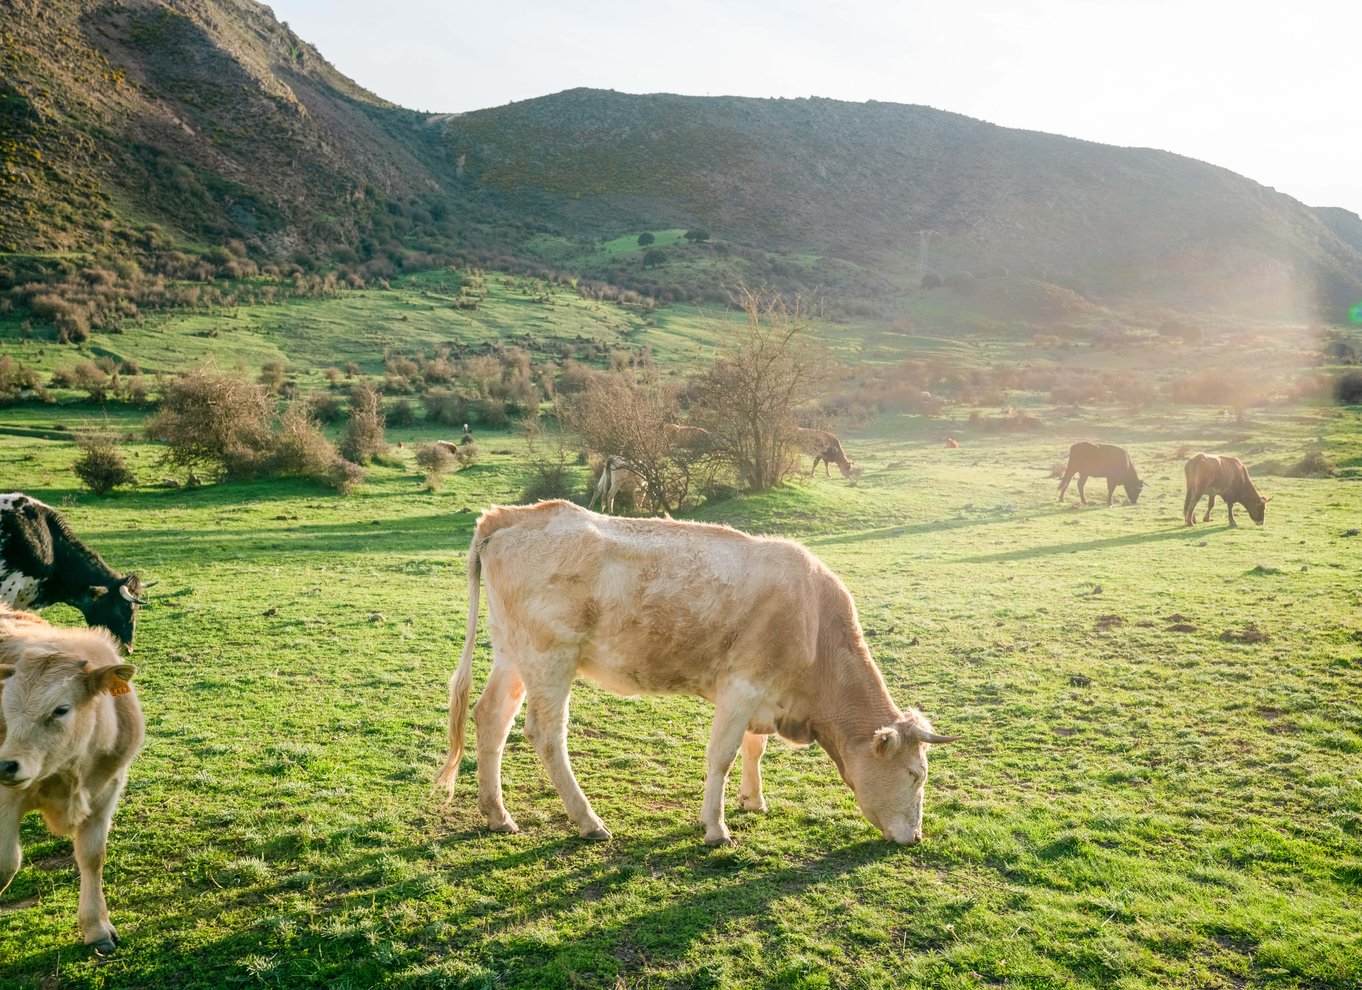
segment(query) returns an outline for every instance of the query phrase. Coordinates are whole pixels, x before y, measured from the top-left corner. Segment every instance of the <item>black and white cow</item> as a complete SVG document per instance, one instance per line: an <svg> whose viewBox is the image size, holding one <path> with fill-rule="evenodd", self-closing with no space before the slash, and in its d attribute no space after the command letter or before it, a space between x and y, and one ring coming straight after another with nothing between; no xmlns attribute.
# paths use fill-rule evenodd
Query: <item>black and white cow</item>
<svg viewBox="0 0 1362 990"><path fill-rule="evenodd" d="M74 536L59 513L47 505L22 493L0 494L0 600L16 608L36 610L61 601L79 609L89 625L106 627L131 653L138 606L143 605L142 591L156 582L143 583L136 575L121 576L106 565L102 559Z"/></svg>

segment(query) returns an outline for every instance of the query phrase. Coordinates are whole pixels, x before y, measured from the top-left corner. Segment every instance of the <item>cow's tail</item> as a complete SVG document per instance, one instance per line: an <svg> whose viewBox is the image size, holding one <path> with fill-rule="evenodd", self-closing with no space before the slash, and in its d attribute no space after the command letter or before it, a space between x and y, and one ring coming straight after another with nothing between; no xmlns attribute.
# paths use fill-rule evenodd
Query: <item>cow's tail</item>
<svg viewBox="0 0 1362 990"><path fill-rule="evenodd" d="M468 614L465 641L459 665L449 683L449 755L435 782L435 789L446 791L446 802L452 798L464 749L468 710L472 684L472 659L475 647L479 607L480 567L479 550L485 538L480 526L475 530L468 557L467 569L468 581Z"/></svg>

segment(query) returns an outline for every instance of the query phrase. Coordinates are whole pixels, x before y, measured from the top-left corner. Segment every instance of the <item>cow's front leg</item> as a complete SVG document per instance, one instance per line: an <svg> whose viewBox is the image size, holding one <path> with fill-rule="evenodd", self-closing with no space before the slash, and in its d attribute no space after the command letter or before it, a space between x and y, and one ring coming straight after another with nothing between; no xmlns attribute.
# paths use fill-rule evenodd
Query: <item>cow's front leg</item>
<svg viewBox="0 0 1362 990"><path fill-rule="evenodd" d="M5 891L22 864L22 851L19 839L19 823L22 813L17 794L11 793L0 793L0 895Z"/></svg>
<svg viewBox="0 0 1362 990"><path fill-rule="evenodd" d="M765 735L747 732L743 736L741 747L742 758L740 788L739 792L741 808L753 812L765 812L767 808L763 794L760 762L769 738Z"/></svg>
<svg viewBox="0 0 1362 990"><path fill-rule="evenodd" d="M1215 493L1210 493L1208 496L1208 503L1206 511L1202 521L1205 522L1210 522L1213 507L1215 503L1216 497Z"/></svg>
<svg viewBox="0 0 1362 990"><path fill-rule="evenodd" d="M106 844L114 802L110 801L106 807L98 810L74 830L74 852L80 875L78 919L85 943L101 954L113 953L119 941L115 928L109 921L102 883L102 873L106 852Z"/></svg>
<svg viewBox="0 0 1362 990"><path fill-rule="evenodd" d="M740 745L744 740L751 712L749 706L721 695L716 704L715 716L706 750L707 772L701 818L706 830L704 843L713 846L733 844L733 840L724 820L724 793L728 776Z"/></svg>
<svg viewBox="0 0 1362 990"><path fill-rule="evenodd" d="M1117 484L1113 479L1109 478L1107 480L1108 493L1107 500L1107 506L1111 507L1113 503L1114 494Z"/></svg>
<svg viewBox="0 0 1362 990"><path fill-rule="evenodd" d="M1233 528L1237 528L1237 523L1234 516L1233 509L1234 503L1226 498L1227 513L1230 527Z"/></svg>
<svg viewBox="0 0 1362 990"><path fill-rule="evenodd" d="M561 684L530 683L528 690L526 732L542 761L570 817L578 825L581 837L598 840L608 840L612 836L602 821L594 812L579 785L569 763L566 741L568 706L572 673Z"/></svg>
<svg viewBox="0 0 1362 990"><path fill-rule="evenodd" d="M1080 497L1080 503L1086 506L1085 489L1086 482L1088 475L1080 473L1078 479L1077 487Z"/></svg>
<svg viewBox="0 0 1362 990"><path fill-rule="evenodd" d="M518 831L518 826L505 809L501 778L501 764L507 736L525 695L525 688L518 673L511 666L494 662L487 684L474 708L477 748L478 807L486 817L490 830L509 834Z"/></svg>

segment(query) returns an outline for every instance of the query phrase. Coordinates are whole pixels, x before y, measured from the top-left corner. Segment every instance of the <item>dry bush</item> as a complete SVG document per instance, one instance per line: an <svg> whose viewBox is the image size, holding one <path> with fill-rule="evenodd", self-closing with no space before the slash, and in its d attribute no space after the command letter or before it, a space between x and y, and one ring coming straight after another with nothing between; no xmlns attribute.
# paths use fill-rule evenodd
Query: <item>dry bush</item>
<svg viewBox="0 0 1362 990"><path fill-rule="evenodd" d="M381 404L381 395L377 389L368 383L357 383L351 390L349 401L350 414L346 432L341 448L342 455L349 460L358 464L367 464L387 451L387 444L384 437L385 420Z"/></svg>
<svg viewBox="0 0 1362 990"><path fill-rule="evenodd" d="M1362 404L1362 371L1347 371L1336 377L1333 390L1335 399L1339 404L1350 405Z"/></svg>
<svg viewBox="0 0 1362 990"><path fill-rule="evenodd" d="M416 420L416 411L411 402L405 399L401 399L394 403L387 411L386 420L388 424L399 428L412 426Z"/></svg>
<svg viewBox="0 0 1362 990"><path fill-rule="evenodd" d="M427 420L446 426L459 426L470 419L470 403L468 398L462 394L451 389L433 389L420 398L427 414Z"/></svg>
<svg viewBox="0 0 1362 990"><path fill-rule="evenodd" d="M109 373L94 362L82 359L75 362L71 365L54 369L52 376L52 386L85 391L91 402L104 403L115 383Z"/></svg>
<svg viewBox="0 0 1362 990"><path fill-rule="evenodd" d="M713 452L729 465L742 486L751 490L767 489L798 469L799 457L795 418L796 411L819 400L832 377L833 362L825 349L808 335L809 315L802 300L740 286L732 300L746 319L733 328L713 365L694 380L690 390L692 421L711 433Z"/></svg>
<svg viewBox="0 0 1362 990"><path fill-rule="evenodd" d="M109 431L88 429L76 434L73 440L81 453L71 469L86 487L96 495L103 495L118 487L136 485L136 478L123 460L116 435Z"/></svg>
<svg viewBox="0 0 1362 990"><path fill-rule="evenodd" d="M0 355L0 402L12 402L20 399L32 397L45 401L51 401L51 396L42 385L39 371L24 364L8 355Z"/></svg>
<svg viewBox="0 0 1362 990"><path fill-rule="evenodd" d="M432 492L437 491L441 480L454 467L455 457L446 446L431 443L422 445L417 448L415 456L416 463L424 471L427 488Z"/></svg>
<svg viewBox="0 0 1362 990"><path fill-rule="evenodd" d="M329 485L344 494L363 479L364 473L360 466L341 457L335 446L322 432L318 423L309 416L304 404L296 402L288 407L280 419L278 431L272 436L269 451L255 464L257 475L271 477L294 477Z"/></svg>
<svg viewBox="0 0 1362 990"><path fill-rule="evenodd" d="M227 478L253 476L260 460L270 450L273 407L263 388L236 376L220 374L210 370L201 370L186 374L166 387L159 410L148 420L147 435L168 445L163 459L169 464L190 469L205 468Z"/></svg>
<svg viewBox="0 0 1362 990"><path fill-rule="evenodd" d="M1170 381L1167 387L1168 394L1172 401L1181 404L1204 405L1221 405L1229 408L1238 420L1242 420L1246 409L1264 401L1266 393L1261 376L1237 369L1214 369L1182 375Z"/></svg>

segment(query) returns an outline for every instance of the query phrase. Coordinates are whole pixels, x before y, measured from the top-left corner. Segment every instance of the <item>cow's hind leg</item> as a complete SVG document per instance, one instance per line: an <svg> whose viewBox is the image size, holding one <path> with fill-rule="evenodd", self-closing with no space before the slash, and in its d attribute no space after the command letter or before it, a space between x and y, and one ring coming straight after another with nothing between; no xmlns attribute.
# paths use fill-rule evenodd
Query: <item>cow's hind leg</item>
<svg viewBox="0 0 1362 990"><path fill-rule="evenodd" d="M1202 521L1205 522L1210 522L1213 507L1215 503L1216 497L1215 492L1208 493L1208 501L1206 511Z"/></svg>
<svg viewBox="0 0 1362 990"><path fill-rule="evenodd" d="M1073 470L1066 469L1059 487L1058 501L1063 502L1067 489L1074 474Z"/></svg>
<svg viewBox="0 0 1362 990"><path fill-rule="evenodd" d="M760 762L764 753L768 739L767 735L746 732L743 737L741 747L742 758L740 787L739 794L741 807L745 810L755 812L765 812L767 808L763 794Z"/></svg>
<svg viewBox="0 0 1362 990"><path fill-rule="evenodd" d="M1226 502L1229 525L1232 528L1238 528L1233 511L1233 502L1227 499Z"/></svg>
<svg viewBox="0 0 1362 990"><path fill-rule="evenodd" d="M576 665L565 665L566 678L535 679L528 689L526 724L526 734L534 746L567 810L568 815L578 826L582 837L600 840L611 839L611 834L602 821L595 813L580 787L570 766L566 742L569 695Z"/></svg>
<svg viewBox="0 0 1362 990"><path fill-rule="evenodd" d="M487 819L488 827L496 832L511 833L518 831L518 827L505 808L502 789L501 766L505 742L525 694L525 687L517 671L508 664L494 663L488 681L474 709L477 742L479 807Z"/></svg>
<svg viewBox="0 0 1362 990"><path fill-rule="evenodd" d="M1195 523L1196 506L1199 499L1199 495L1191 485L1189 484L1184 501L1184 517L1185 525L1194 527Z"/></svg>
<svg viewBox="0 0 1362 990"><path fill-rule="evenodd" d="M1080 497L1081 504L1086 505L1085 490L1085 485L1089 475L1079 472L1077 487Z"/></svg>
<svg viewBox="0 0 1362 990"><path fill-rule="evenodd" d="M114 804L111 800L74 830L74 855L78 865L80 876L78 919L85 943L101 954L112 953L119 941L116 930L109 921L102 883L102 872L105 859L107 838Z"/></svg>

